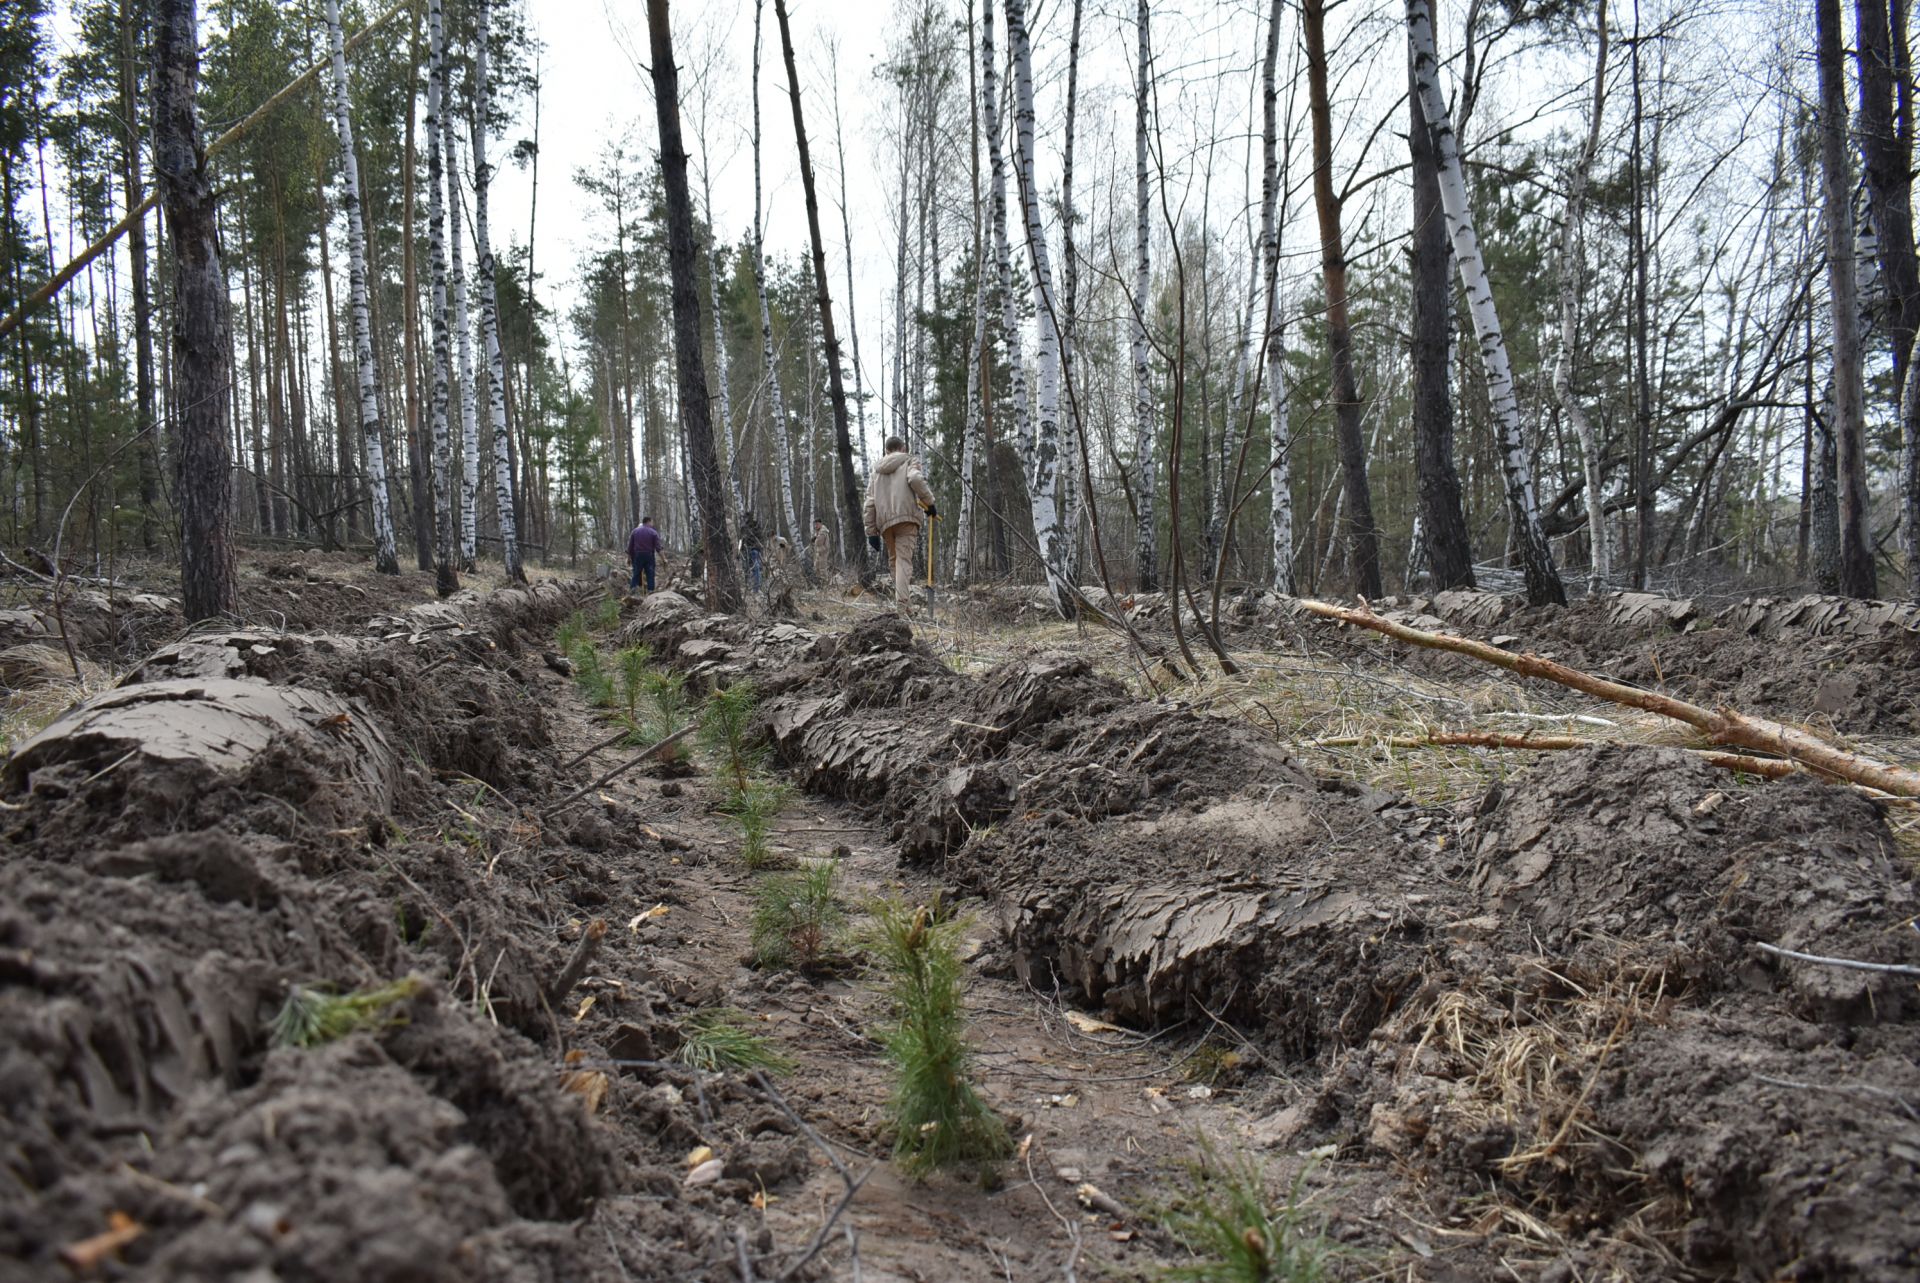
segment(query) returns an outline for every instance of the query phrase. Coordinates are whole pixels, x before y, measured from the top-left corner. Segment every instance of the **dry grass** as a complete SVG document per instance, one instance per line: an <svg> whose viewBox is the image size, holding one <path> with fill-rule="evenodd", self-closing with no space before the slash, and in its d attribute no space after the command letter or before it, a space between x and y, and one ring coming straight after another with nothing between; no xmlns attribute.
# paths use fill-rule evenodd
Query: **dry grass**
<svg viewBox="0 0 1920 1283"><path fill-rule="evenodd" d="M123 675L120 670L80 658L78 678L65 655L56 648L38 645L23 645L0 650L0 672L5 672L8 693L0 713L0 753L9 754L20 744L78 704L116 686Z"/></svg>

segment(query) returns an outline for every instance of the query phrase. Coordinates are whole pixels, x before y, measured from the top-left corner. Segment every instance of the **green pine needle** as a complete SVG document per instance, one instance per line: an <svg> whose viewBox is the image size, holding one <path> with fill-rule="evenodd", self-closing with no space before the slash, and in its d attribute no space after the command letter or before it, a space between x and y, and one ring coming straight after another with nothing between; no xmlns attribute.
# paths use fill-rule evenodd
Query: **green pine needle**
<svg viewBox="0 0 1920 1283"><path fill-rule="evenodd" d="M752 953L757 965L808 972L819 968L832 948L845 917L836 897L838 866L831 862L822 862L789 874L770 876L760 881L755 888L755 905L751 926Z"/></svg>
<svg viewBox="0 0 1920 1283"><path fill-rule="evenodd" d="M1191 1252L1193 1260L1166 1269L1161 1277L1186 1283L1322 1283L1338 1248L1317 1226L1310 1225L1302 1191L1309 1166L1298 1173L1285 1203L1275 1208L1267 1197L1264 1170L1258 1162L1242 1152L1223 1158L1204 1137L1200 1139L1201 1159L1190 1167L1189 1188L1162 1217L1165 1228Z"/></svg>
<svg viewBox="0 0 1920 1283"><path fill-rule="evenodd" d="M312 1048L359 1031L405 1022L405 1012L392 1009L421 993L425 982L411 976L385 985L338 994L321 987L294 985L272 1024L270 1034L274 1046Z"/></svg>
<svg viewBox="0 0 1920 1283"><path fill-rule="evenodd" d="M776 1049L768 1039L751 1031L746 1024L748 1016L733 1008L716 1008L698 1012L681 1026L682 1043L676 1054L684 1064L704 1072L763 1070L776 1074L790 1072L795 1063Z"/></svg>

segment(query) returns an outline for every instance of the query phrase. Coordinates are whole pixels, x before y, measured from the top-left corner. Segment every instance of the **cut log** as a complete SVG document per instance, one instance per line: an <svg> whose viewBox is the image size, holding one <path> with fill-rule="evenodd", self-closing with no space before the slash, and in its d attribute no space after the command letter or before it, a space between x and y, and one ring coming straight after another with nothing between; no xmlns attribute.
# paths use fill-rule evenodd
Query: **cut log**
<svg viewBox="0 0 1920 1283"><path fill-rule="evenodd" d="M1363 602L1357 609L1304 599L1297 604L1308 613L1382 633L1412 645L1463 654L1526 677L1551 681L1593 696L1681 721L1705 733L1713 743L1731 745L1792 759L1819 773L1902 797L1920 797L1920 771L1875 761L1800 729L1724 707L1710 709L1655 692L1639 689L1577 670L1533 654L1514 654L1477 640L1418 629L1381 617Z"/></svg>

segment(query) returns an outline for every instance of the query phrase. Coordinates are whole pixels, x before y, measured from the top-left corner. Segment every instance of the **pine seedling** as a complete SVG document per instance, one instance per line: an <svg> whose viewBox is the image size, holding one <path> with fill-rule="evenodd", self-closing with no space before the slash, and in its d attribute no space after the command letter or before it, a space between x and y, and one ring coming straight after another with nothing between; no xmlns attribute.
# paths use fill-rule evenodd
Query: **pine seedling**
<svg viewBox="0 0 1920 1283"><path fill-rule="evenodd" d="M619 600L610 596L602 600L596 609L592 622L595 629L602 631L612 628L620 622L621 606Z"/></svg>
<svg viewBox="0 0 1920 1283"><path fill-rule="evenodd" d="M702 1072L761 1069L773 1073L785 1073L794 1069L794 1062L776 1049L768 1039L747 1028L745 1014L732 1008L716 1008L697 1012L681 1026L682 1042L676 1054L683 1063Z"/></svg>
<svg viewBox="0 0 1920 1283"><path fill-rule="evenodd" d="M588 702L597 707L613 706L616 702L615 679L606 669L599 652L590 641L582 640L569 656L574 666L574 678Z"/></svg>
<svg viewBox="0 0 1920 1283"><path fill-rule="evenodd" d="M770 865L775 858L769 841L773 820L790 799L791 786L749 776L744 787L730 796L722 805L721 810L735 818L742 829L741 860L750 871L758 871Z"/></svg>
<svg viewBox="0 0 1920 1283"><path fill-rule="evenodd" d="M721 761L721 769L726 782L735 793L744 793L749 787L750 775L763 754L752 738L752 725L757 705L757 695L750 683L739 682L729 687L717 688L709 695L702 713L700 735L703 745Z"/></svg>
<svg viewBox="0 0 1920 1283"><path fill-rule="evenodd" d="M836 896L838 866L831 862L821 862L789 874L770 876L760 881L755 888L755 906L750 930L754 961L760 966L810 972L821 968L845 918Z"/></svg>
<svg viewBox="0 0 1920 1283"><path fill-rule="evenodd" d="M881 1034L897 1078L888 1110L895 1137L894 1154L908 1174L917 1177L960 1162L998 1160L1011 1152L1011 1141L1003 1121L980 1098L968 1078L970 1057L963 1004L964 972L958 948L965 921L939 918L938 905L913 907L897 898L876 903L868 944L887 980L894 1020Z"/></svg>
<svg viewBox="0 0 1920 1283"><path fill-rule="evenodd" d="M385 985L336 994L324 988L294 985L272 1024L269 1035L275 1046L309 1048L333 1041L358 1031L401 1023L406 1019L404 1013L393 1008L417 995L424 986L419 978L410 976Z"/></svg>
<svg viewBox="0 0 1920 1283"><path fill-rule="evenodd" d="M1167 1268L1162 1277L1187 1283L1318 1283L1327 1278L1336 1247L1310 1219L1304 1204L1304 1183L1311 1164L1295 1177L1286 1202L1277 1208L1269 1204L1262 1165L1243 1152L1224 1159L1205 1138L1200 1139L1202 1158L1190 1168L1190 1188L1163 1217L1164 1227L1192 1253L1192 1261Z"/></svg>
<svg viewBox="0 0 1920 1283"><path fill-rule="evenodd" d="M557 628L555 634L555 646L560 653L571 658L578 646L586 640L588 629L586 617L583 611L575 610Z"/></svg>
<svg viewBox="0 0 1920 1283"><path fill-rule="evenodd" d="M617 652L616 657L620 681L620 694L625 706L628 722L638 725L640 704L647 693L647 679L649 672L650 651L644 646L631 646Z"/></svg>

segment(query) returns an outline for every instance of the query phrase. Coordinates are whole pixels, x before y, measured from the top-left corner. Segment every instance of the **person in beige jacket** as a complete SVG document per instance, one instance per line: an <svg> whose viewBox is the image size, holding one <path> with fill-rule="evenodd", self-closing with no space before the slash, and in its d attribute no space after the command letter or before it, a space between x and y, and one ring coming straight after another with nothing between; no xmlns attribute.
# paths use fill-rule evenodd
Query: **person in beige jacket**
<svg viewBox="0 0 1920 1283"><path fill-rule="evenodd" d="M892 568L896 605L903 611L908 608L914 558L925 509L926 518L937 518L937 508L920 464L907 453L904 441L897 437L887 440L885 454L870 476L864 507L864 523L869 545L875 551L885 551Z"/></svg>

